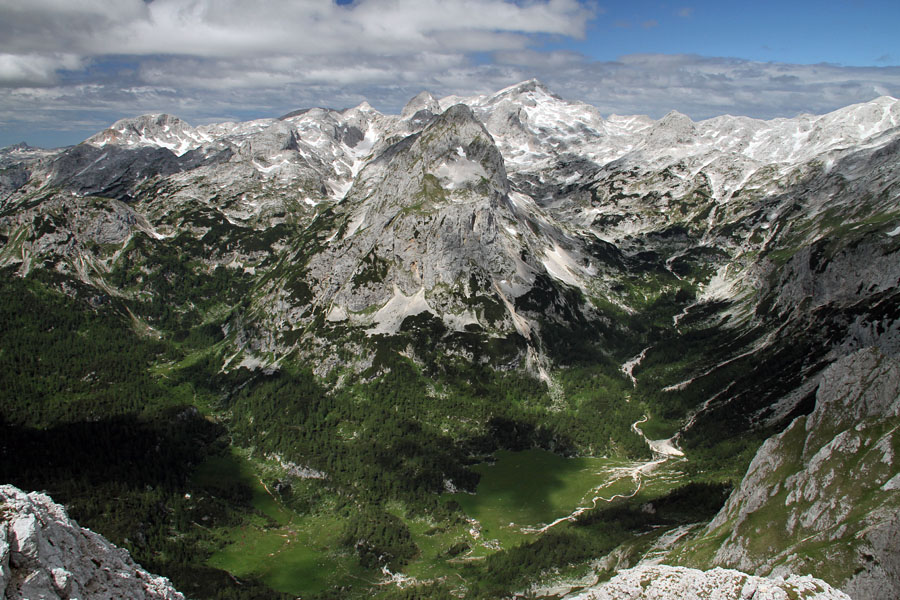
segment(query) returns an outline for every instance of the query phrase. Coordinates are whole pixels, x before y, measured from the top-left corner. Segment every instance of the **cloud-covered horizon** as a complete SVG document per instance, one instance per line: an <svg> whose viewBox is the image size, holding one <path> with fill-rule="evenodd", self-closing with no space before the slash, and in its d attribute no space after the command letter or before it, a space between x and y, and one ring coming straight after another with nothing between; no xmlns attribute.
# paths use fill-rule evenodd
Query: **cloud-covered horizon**
<svg viewBox="0 0 900 600"><path fill-rule="evenodd" d="M0 146L24 139L75 141L122 117L151 112L171 112L195 124L275 116L306 106L352 107L365 100L383 112L397 113L409 98L426 89L439 96L489 93L523 80L538 78L564 98L589 102L607 114L648 114L656 118L675 108L696 120L728 113L763 118L825 112L882 95L900 95L900 66L848 67L833 64L801 65L682 54L630 54L614 60L596 60L577 52L562 50L563 42L584 37L603 11L594 4L569 0L357 0L347 5L321 0L272 0L263 4L233 0L83 0L76 3L66 0L0 0Z"/></svg>

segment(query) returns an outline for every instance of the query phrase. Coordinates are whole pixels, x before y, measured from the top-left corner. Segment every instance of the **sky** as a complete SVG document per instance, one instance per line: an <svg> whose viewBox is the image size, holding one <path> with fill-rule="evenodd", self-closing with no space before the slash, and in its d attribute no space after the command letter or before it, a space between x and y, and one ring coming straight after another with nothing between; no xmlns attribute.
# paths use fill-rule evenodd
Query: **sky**
<svg viewBox="0 0 900 600"><path fill-rule="evenodd" d="M563 98L593 103L604 114L647 114L657 119L674 108L696 120L727 114L769 118L822 113L884 95L900 97L900 4L897 0L737 1L473 0L173 0L0 0L0 147L22 141L47 148L77 143L121 118L165 111L194 124L273 117L310 105L344 109L366 101L384 113L398 113L408 99L425 89L439 96L486 94L535 77Z"/></svg>

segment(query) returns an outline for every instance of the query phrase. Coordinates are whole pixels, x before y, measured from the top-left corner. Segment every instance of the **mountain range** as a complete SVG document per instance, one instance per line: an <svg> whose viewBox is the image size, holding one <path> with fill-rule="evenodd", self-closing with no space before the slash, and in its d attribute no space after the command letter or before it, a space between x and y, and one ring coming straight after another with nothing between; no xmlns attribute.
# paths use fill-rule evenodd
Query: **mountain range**
<svg viewBox="0 0 900 600"><path fill-rule="evenodd" d="M20 145L0 150L0 266L4 271L2 368L7 391L0 405L1 424L25 447L45 445L48 432L59 433L61 453L100 430L113 441L137 427L151 449L171 437L173 456L136 455L130 464L182 465L172 481L120 481L137 498L147 486L166 490L170 512L191 511L201 465L224 452L248 452L257 471L294 490L284 506L312 516L335 510L352 533L360 568L416 571L429 553L413 523L426 517L439 529L474 517L436 495L480 489L473 465L506 450L540 449L566 456L599 456L675 465L667 490L636 489L619 510L645 514L612 547L590 551L592 525L617 516L596 507L572 517L571 533L545 533L515 549L501 545L480 573L459 566L460 588L446 575L417 578L416 593L483 596L549 589L586 593L579 585L544 584L577 566L613 572L649 561L701 569L724 567L762 576L812 575L858 599L900 596L898 463L900 398L900 101L886 96L829 113L768 120L723 116L698 122L674 111L657 120L644 116L605 116L588 104L566 101L533 79L486 96L437 98L423 91L397 115L383 115L365 103L349 110L302 109L277 118L193 127L173 115L125 118L70 149L42 150ZM84 465L14 467L12 441L3 447L4 478L18 487L49 490L58 501L82 503L123 493L112 489L85 492ZM566 537L560 544L587 544L582 554L503 579L499 557ZM180 585L194 577L135 537L148 516L102 532ZM681 497L675 492L720 498L717 505L672 517L652 508ZM206 487L224 527L253 511L225 492ZM442 569L478 544L460 534L466 549L433 561ZM185 594L216 598L229 584L218 584ZM78 520L103 524L103 514L86 512ZM354 511L381 527L357 524Z"/></svg>

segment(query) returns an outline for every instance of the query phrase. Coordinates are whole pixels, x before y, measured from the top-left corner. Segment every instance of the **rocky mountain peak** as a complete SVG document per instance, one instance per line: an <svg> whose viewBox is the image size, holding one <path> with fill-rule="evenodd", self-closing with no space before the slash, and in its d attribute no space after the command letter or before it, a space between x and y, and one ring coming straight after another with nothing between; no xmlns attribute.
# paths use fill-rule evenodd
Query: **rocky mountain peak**
<svg viewBox="0 0 900 600"><path fill-rule="evenodd" d="M6 153L21 152L28 151L39 150L39 148L33 147L23 141L18 143L11 145L2 149L2 152Z"/></svg>
<svg viewBox="0 0 900 600"><path fill-rule="evenodd" d="M368 101L363 101L358 105L344 112L350 113L352 112L359 113L379 113L376 109L370 105Z"/></svg>
<svg viewBox="0 0 900 600"><path fill-rule="evenodd" d="M112 139L120 141L131 135L153 135L163 133L167 133L173 129L181 131L190 129L190 125L179 118L169 114L163 113L159 114L146 114L135 117L121 119L112 124L108 129L88 139L89 143L99 142L104 139Z"/></svg>
<svg viewBox="0 0 900 600"><path fill-rule="evenodd" d="M472 123L478 125L480 122L470 107L463 103L459 103L450 107L442 113L440 120L449 124L453 124L466 125Z"/></svg>
<svg viewBox="0 0 900 600"><path fill-rule="evenodd" d="M87 139L84 143L97 147L102 147L108 144L126 147L154 147L167 148L178 156L200 145L206 138L187 123L179 118L168 114L148 114L132 118L121 119L105 130Z"/></svg>
<svg viewBox="0 0 900 600"><path fill-rule="evenodd" d="M688 144L694 141L697 136L697 129L693 121L687 116L673 109L661 119L655 123L647 135L645 142L647 147L656 149L669 146Z"/></svg>
<svg viewBox="0 0 900 600"><path fill-rule="evenodd" d="M504 99L512 99L527 96L537 97L542 96L557 99L561 99L546 86L535 78L531 79L506 88L496 93L492 98L497 100Z"/></svg>
<svg viewBox="0 0 900 600"><path fill-rule="evenodd" d="M412 117L420 111L427 111L433 114L439 114L441 111L439 102L429 91L422 91L414 97L402 108L401 116L404 120Z"/></svg>
<svg viewBox="0 0 900 600"><path fill-rule="evenodd" d="M345 224L339 229L340 236L308 263L316 303L328 307L328 321L347 321L368 326L370 333L395 334L406 317L426 312L446 318L448 327L455 328L479 322L479 315L466 308L463 297L470 278L479 278L489 289L491 281L518 280L517 251L509 249L500 224L514 220L509 199L509 186L502 157L491 136L469 106L455 104L418 132L391 146L363 169L344 203Z"/></svg>
<svg viewBox="0 0 900 600"><path fill-rule="evenodd" d="M425 128L410 149L412 155L420 155L423 162L424 173L437 178L442 188L449 191L465 189L471 190L481 185L482 193L488 191L483 186L487 183L496 193L507 194L509 189L503 158L491 135L469 106L458 104L449 108Z"/></svg>

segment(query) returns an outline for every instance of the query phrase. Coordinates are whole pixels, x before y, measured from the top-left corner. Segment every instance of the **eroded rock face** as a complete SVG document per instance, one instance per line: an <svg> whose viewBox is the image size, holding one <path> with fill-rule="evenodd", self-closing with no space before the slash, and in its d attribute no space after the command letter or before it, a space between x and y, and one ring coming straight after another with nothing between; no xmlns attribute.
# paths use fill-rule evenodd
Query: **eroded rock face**
<svg viewBox="0 0 900 600"><path fill-rule="evenodd" d="M152 575L134 562L126 551L115 546L98 534L80 527L68 517L63 507L55 503L46 495L34 492L28 494L10 485L2 485L0 489L0 599L7 600L109 599L184 600L184 596L173 588L166 578Z"/></svg>
<svg viewBox="0 0 900 600"><path fill-rule="evenodd" d="M787 600L793 598L802 598L810 600L850 600L847 595L812 577L791 575L786 578L777 577L771 579L749 575L736 570L717 568L708 571L663 565L639 566L622 571L611 580L595 588L575 596L570 600L667 600L671 599L688 600Z"/></svg>
<svg viewBox="0 0 900 600"><path fill-rule="evenodd" d="M499 235L495 213L506 207L508 187L502 159L489 135L467 107L460 105L450 109L406 147L399 147L383 159L363 170L360 177L363 190L354 194L367 200L355 207L343 236L310 262L311 278L319 282L318 293L326 300L359 312L373 304L382 305L390 298L394 284L408 297L423 287L428 291L440 283L452 286L474 263L508 270L504 274L510 278L515 277L515 265L509 265L502 250L492 247ZM366 286L345 286L365 257L373 253L384 262L387 270L377 283L370 295Z"/></svg>
<svg viewBox="0 0 900 600"><path fill-rule="evenodd" d="M706 530L705 539L722 540L715 550L713 564L737 568L762 575L792 572L813 572L858 598L900 597L900 493L896 484L899 466L896 450L900 444L900 360L869 347L838 360L824 372L816 392L816 407L810 415L797 418L785 431L767 440L757 453L738 489Z"/></svg>

